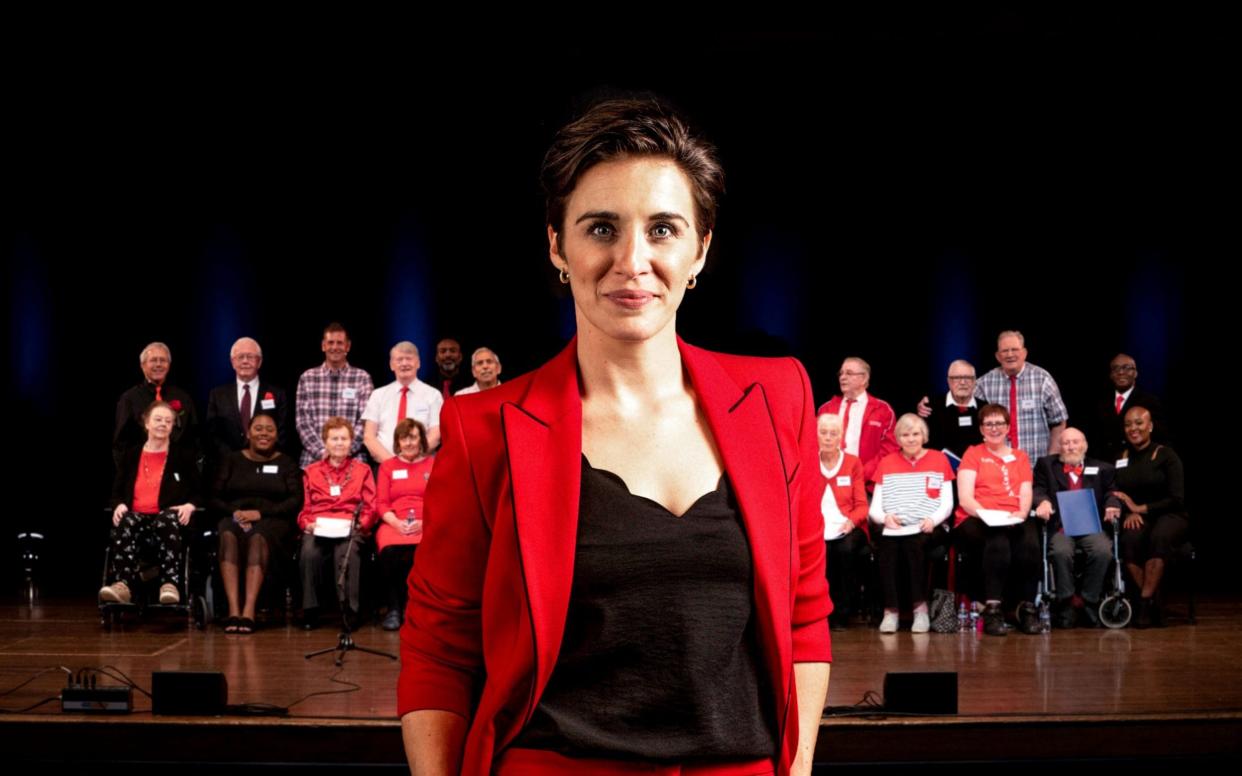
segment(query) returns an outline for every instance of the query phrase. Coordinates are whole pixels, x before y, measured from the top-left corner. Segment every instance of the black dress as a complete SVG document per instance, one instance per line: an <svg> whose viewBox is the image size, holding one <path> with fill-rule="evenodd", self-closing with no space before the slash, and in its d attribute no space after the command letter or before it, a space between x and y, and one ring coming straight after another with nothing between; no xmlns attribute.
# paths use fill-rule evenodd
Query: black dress
<svg viewBox="0 0 1242 776"><path fill-rule="evenodd" d="M220 517L218 527L219 533L230 532L237 534L239 539L253 535L260 535L267 541L272 552L285 552L284 544L303 505L303 487L301 470L293 459L283 454L278 454L273 460L265 462L252 461L239 451L225 456L216 472L213 490L207 506ZM232 513L237 510L258 510L262 516L258 522L248 524L253 528L248 532L233 520Z"/></svg>

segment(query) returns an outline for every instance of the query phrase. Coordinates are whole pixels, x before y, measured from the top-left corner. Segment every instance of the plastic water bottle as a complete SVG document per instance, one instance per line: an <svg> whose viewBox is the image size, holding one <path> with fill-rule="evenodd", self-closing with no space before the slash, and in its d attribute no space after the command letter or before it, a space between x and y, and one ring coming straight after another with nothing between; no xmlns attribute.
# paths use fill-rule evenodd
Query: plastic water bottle
<svg viewBox="0 0 1242 776"><path fill-rule="evenodd" d="M1039 633L1051 633L1050 607L1046 600L1039 605Z"/></svg>
<svg viewBox="0 0 1242 776"><path fill-rule="evenodd" d="M416 517L415 510L411 508L407 510L406 520L407 526L412 528L412 535L421 537L422 531L422 520Z"/></svg>
<svg viewBox="0 0 1242 776"><path fill-rule="evenodd" d="M960 604L957 617L958 623L958 632L969 632L970 628L970 617L967 610L967 606L964 600Z"/></svg>

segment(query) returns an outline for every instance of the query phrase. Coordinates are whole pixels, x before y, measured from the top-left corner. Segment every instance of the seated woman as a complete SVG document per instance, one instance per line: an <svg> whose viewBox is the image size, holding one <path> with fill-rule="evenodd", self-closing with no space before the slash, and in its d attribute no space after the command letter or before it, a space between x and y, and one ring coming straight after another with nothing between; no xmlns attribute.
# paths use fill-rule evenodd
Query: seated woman
<svg viewBox="0 0 1242 776"><path fill-rule="evenodd" d="M856 596L858 559L868 546L866 486L861 461L855 456L845 453L841 446L843 431L841 416L829 413L817 418L820 471L824 481L821 509L824 520L827 557L826 574L834 607L829 619L830 627L839 629L846 627L853 610L850 599Z"/></svg>
<svg viewBox="0 0 1242 776"><path fill-rule="evenodd" d="M1142 406L1127 410L1124 421L1127 448L1117 462L1115 476L1116 497L1122 501L1124 517L1120 551L1127 569L1140 593L1140 603L1135 625L1139 627L1162 626L1163 622L1156 600L1167 559L1186 539L1189 529L1189 517L1185 510L1183 465L1178 455L1170 447L1152 442L1153 425L1150 411Z"/></svg>
<svg viewBox="0 0 1242 776"><path fill-rule="evenodd" d="M873 475L875 487L870 509L871 518L881 530L875 539L880 575L884 593L884 615L879 628L881 633L895 633L898 627L899 580L904 568L913 612L912 632L925 633L930 629L926 585L926 548L933 531L950 515L953 505L951 489L946 483L954 479L954 472L946 456L939 451L924 449L929 437L927 424L915 414L906 413L895 424L895 434L901 450L882 457Z"/></svg>
<svg viewBox="0 0 1242 776"><path fill-rule="evenodd" d="M302 533L301 553L299 562L303 588L304 627L309 630L317 627L319 610L318 587L324 573L325 560L330 556L332 569L338 568L350 546L348 561L348 606L355 613L359 611L359 585L360 565L359 542L349 543L350 528L333 521L352 521L355 515L360 515L360 530L365 534L374 523L375 482L369 466L349 456L354 434L352 423L337 415L325 422L322 433L325 444L324 458L306 467L303 473L304 504L297 524Z"/></svg>
<svg viewBox="0 0 1242 776"><path fill-rule="evenodd" d="M286 541L303 502L302 475L296 462L276 449L278 430L275 418L267 412L259 412L252 417L247 432L248 448L230 453L219 462L208 507L221 518L218 525L220 574L228 604L228 617L222 622L225 632L247 634L254 631L256 602L272 555L279 557L286 551ZM239 567L245 557L245 606L239 604Z"/></svg>
<svg viewBox="0 0 1242 776"><path fill-rule="evenodd" d="M177 416L169 403L157 401L150 404L141 417L148 437L143 445L131 448L124 453L114 481L112 501L112 583L100 589L100 602L129 603L140 571L139 547L148 537L155 542L160 568L159 603L175 604L180 601L185 582L182 572L182 541L179 527L189 524L200 490L200 478L195 455L191 448L170 444Z"/></svg>
<svg viewBox="0 0 1242 776"><path fill-rule="evenodd" d="M407 579L417 547L423 536L423 499L434 461L429 452L425 428L421 422L408 418L399 422L394 431L393 450L398 451L397 455L384 461L379 467L376 512L382 521L377 530L376 538L388 593L388 611L383 621L384 630L398 630L401 624L407 596Z"/></svg>
<svg viewBox="0 0 1242 776"><path fill-rule="evenodd" d="M986 604L983 615L985 633L995 636L1007 635L1001 602L1017 603L1033 600L1040 568L1040 549L1031 532L1024 531L1024 524L1031 510L1033 476L1028 457L1024 451L1010 447L1008 439L1010 414L1002 405L989 404L980 408L978 416L984 443L967 448L957 472L958 492L957 524L953 531L958 547L969 553L976 573L981 565L983 596ZM1038 632L1038 619L1032 607L1023 606L1018 619L1019 627L1026 633Z"/></svg>

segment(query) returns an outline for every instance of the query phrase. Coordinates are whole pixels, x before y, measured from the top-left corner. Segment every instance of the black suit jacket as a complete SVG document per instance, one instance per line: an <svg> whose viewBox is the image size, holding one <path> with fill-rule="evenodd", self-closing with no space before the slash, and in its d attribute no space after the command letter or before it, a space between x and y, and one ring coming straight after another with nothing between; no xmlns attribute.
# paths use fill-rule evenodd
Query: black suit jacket
<svg viewBox="0 0 1242 776"><path fill-rule="evenodd" d="M1063 464L1057 455L1040 457L1034 468L1033 494L1032 507L1036 507L1045 500L1050 501L1055 511L1057 507L1056 493L1070 490L1069 475L1064 471ZM1103 520L1105 509L1109 507L1121 508L1121 501L1113 495L1115 470L1111 464L1088 456L1084 461L1083 488L1093 488L1101 520ZM1049 522L1050 527L1058 526L1060 522L1059 516L1055 514ZM1094 467L1099 471L1095 474L1086 474L1086 470Z"/></svg>
<svg viewBox="0 0 1242 776"><path fill-rule="evenodd" d="M1125 448L1125 438L1123 426L1123 419L1126 412L1137 405L1147 408L1151 413L1154 425L1153 439L1165 443L1169 442L1168 430L1166 426L1161 402L1154 394L1144 391L1136 385L1124 404L1120 414L1116 413L1114 404L1115 391L1110 391L1098 401L1093 418L1093 425L1086 431L1091 450L1106 460L1115 461Z"/></svg>
<svg viewBox="0 0 1242 776"><path fill-rule="evenodd" d="M242 427L237 397L237 384L235 380L215 388L210 392L205 423L206 429L207 447L215 463L222 460L230 453L247 447L246 429ZM264 410L275 417L278 431L278 448L283 452L287 452L287 436L289 407L285 390L260 379L258 391L254 399L253 414ZM275 409L263 410L261 403L269 393L275 402Z"/></svg>

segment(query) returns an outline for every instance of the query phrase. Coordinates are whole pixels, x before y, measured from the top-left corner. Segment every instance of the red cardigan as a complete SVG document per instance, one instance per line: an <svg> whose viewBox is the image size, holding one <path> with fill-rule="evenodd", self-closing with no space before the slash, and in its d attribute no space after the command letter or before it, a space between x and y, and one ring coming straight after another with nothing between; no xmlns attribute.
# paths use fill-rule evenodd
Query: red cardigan
<svg viewBox="0 0 1242 776"><path fill-rule="evenodd" d="M862 463L869 493L873 488L872 481L875 469L881 459L886 455L900 449L894 435L895 415L890 405L868 392L863 419L863 427L860 433L858 457ZM838 414L843 397L838 394L820 407L816 416L826 414Z"/></svg>
<svg viewBox="0 0 1242 776"><path fill-rule="evenodd" d="M855 456L842 452L842 459L836 475L831 478L824 478L822 468L820 472L824 487L832 488L839 511L858 528L862 529L869 539L869 529L867 517L869 506L866 495L864 470L860 460ZM844 486L838 485L840 476L849 476L849 485Z"/></svg>
<svg viewBox="0 0 1242 776"><path fill-rule="evenodd" d="M362 504L360 523L363 531L369 531L376 518L374 513L375 483L369 466L350 457L337 471L333 471L328 461L320 460L306 467L303 472L304 498L303 508L297 519L299 529L305 533L318 516L351 518L358 505ZM339 497L330 494L333 481L342 487Z"/></svg>
<svg viewBox="0 0 1242 776"><path fill-rule="evenodd" d="M441 417L443 443L428 490L426 532L409 579L410 597L402 632L402 664L398 687L398 715L421 709L449 710L469 721L461 774L479 776L489 774L495 754L512 741L534 711L556 663L565 624L573 573L580 488L582 415L575 340L545 367L489 391L447 399ZM798 722L793 663L831 660L827 615L832 611L824 575L823 519L819 509L822 492L811 387L803 367L794 359L759 359L711 353L679 342L682 359L736 492L752 554L756 627L779 728L778 771L785 774L797 750Z"/></svg>

